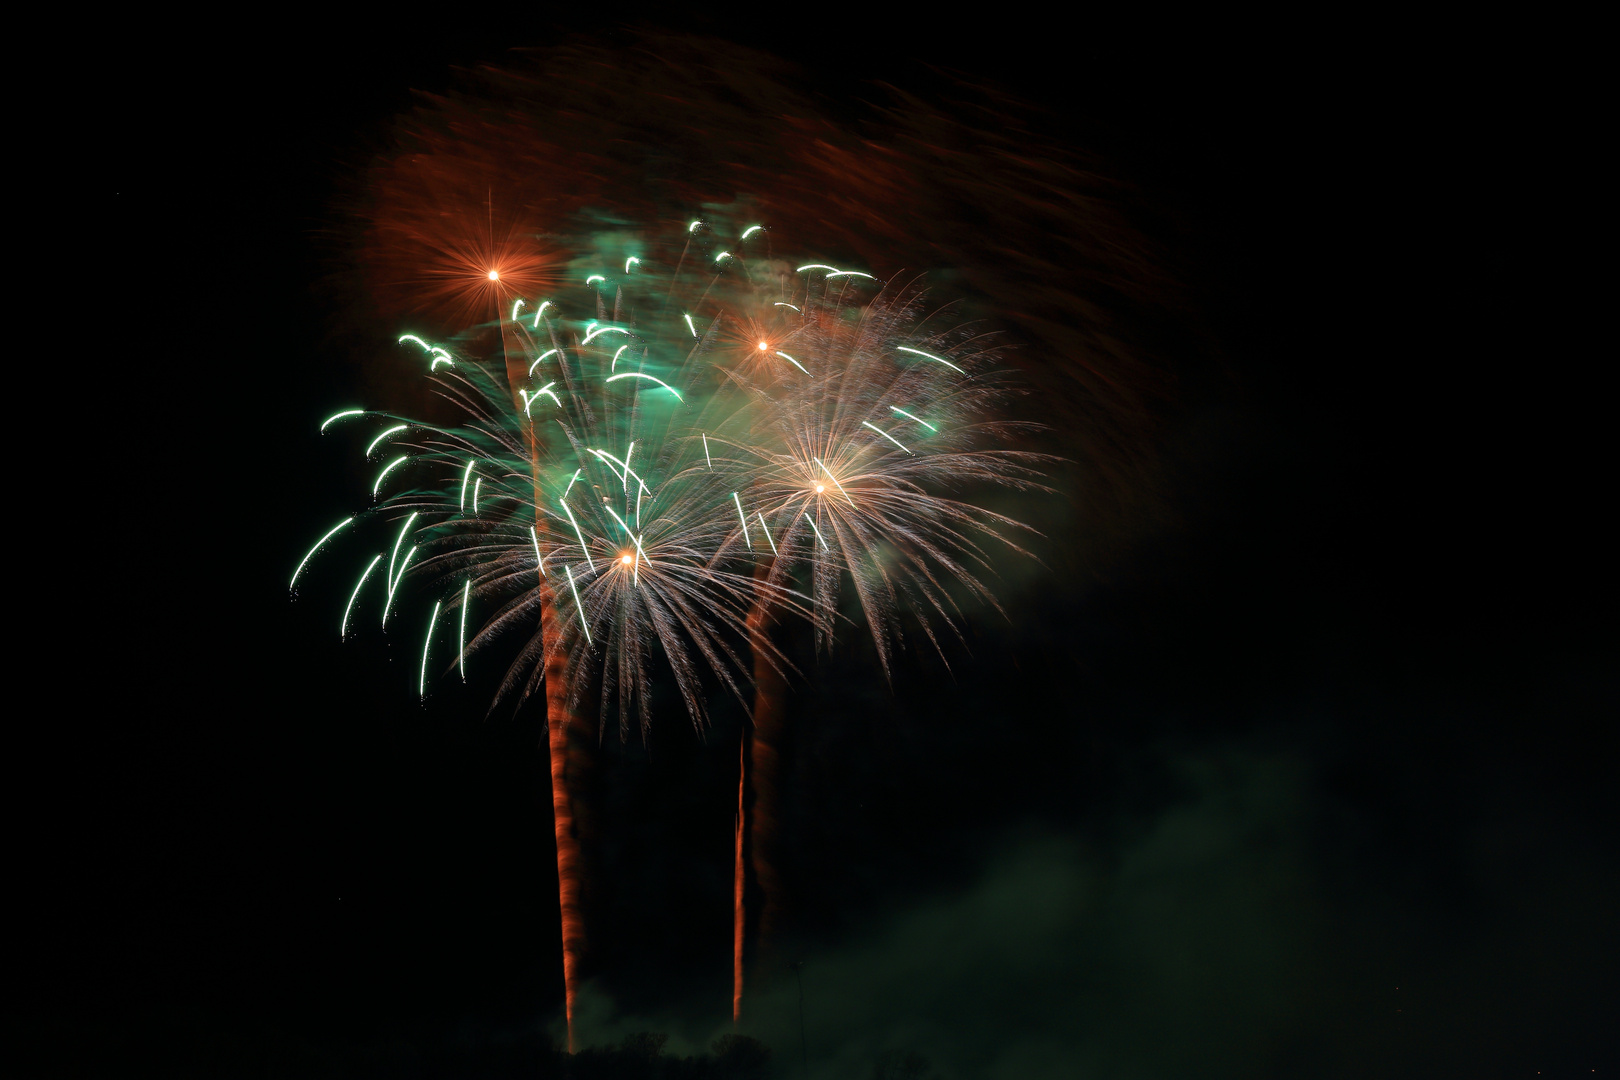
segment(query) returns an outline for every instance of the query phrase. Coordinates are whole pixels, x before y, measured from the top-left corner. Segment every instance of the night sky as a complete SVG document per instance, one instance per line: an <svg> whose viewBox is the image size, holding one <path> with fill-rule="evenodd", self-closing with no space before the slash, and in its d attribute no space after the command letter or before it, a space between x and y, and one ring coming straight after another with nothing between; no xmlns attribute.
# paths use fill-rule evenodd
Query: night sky
<svg viewBox="0 0 1620 1080"><path fill-rule="evenodd" d="M678 26L779 55L822 79L830 110L859 112L885 82L937 102L958 72L1046 106L1045 136L1082 154L1151 271L1115 327L1149 377L1134 437L1149 463L1102 495L1088 460L1057 470L1063 494L1030 504L1042 565L1009 566L997 587L1009 618L979 611L950 665L912 649L887 686L855 633L796 688L785 831L792 909L746 1030L769 1046L778 1075L861 1078L920 1054L916 1078L1604 1076L1620 1058L1620 867L1616 851L1614 626L1597 405L1569 326L1596 293L1549 251L1573 227L1575 194L1550 198L1553 149L1514 66L1453 58L1443 90L1429 78L1436 55L1303 27L1284 52L1256 28L1044 27L1038 22L868 25L854 11L764 22L705 17ZM612 20L479 11L439 25L267 26L202 42L180 28L130 23L107 51L103 143L82 157L90 214L108 239L87 282L109 310L68 370L89 379L30 404L82 483L65 496L32 452L15 461L41 522L13 564L44 581L13 704L8 1045L13 1075L522 1077L562 1029L556 879L541 714L488 709L494 671L415 700L416 633L336 642L347 564L288 597L285 580L310 541L352 506L358 476L315 430L325 414L383 392L374 327L346 309L343 192L420 90L444 92L462 69L579 32L622 41ZM673 707L647 743L606 741L599 771L587 1043L663 1031L671 1054L698 1055L729 1028L730 861L738 712L721 710L704 737ZM1023 405L1073 457L1075 415L1039 394ZM84 298L64 293L56 314L83 319Z"/></svg>

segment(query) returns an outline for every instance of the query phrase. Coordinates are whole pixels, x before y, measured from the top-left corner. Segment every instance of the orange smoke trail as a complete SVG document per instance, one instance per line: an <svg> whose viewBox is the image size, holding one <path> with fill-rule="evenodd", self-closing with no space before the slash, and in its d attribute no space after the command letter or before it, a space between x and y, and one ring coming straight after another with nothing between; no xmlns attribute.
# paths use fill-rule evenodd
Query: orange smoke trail
<svg viewBox="0 0 1620 1080"><path fill-rule="evenodd" d="M781 919L784 896L774 857L777 822L777 799L782 741L786 733L785 700L787 687L785 675L774 659L767 640L777 616L772 600L760 589L747 620L749 636L754 645L755 702L751 727L742 746L746 759L740 762L737 896L734 935L734 1019L739 1015L747 944L747 916L744 894L746 869L750 868L763 897L753 939L762 946ZM743 785L753 792L751 806L742 803ZM762 580L770 575L768 564L756 572Z"/></svg>
<svg viewBox="0 0 1620 1080"><path fill-rule="evenodd" d="M744 956L746 908L745 901L745 855L744 840L746 773L748 738L745 730L739 745L739 774L737 812L735 828L734 895L734 953L733 1024L740 1024L740 1012L744 981Z"/></svg>
<svg viewBox="0 0 1620 1080"><path fill-rule="evenodd" d="M586 945L583 909L583 866L579 824L574 801L588 761L589 729L569 705L567 671L555 606L549 595L541 607L541 628L545 659L546 696L564 972L565 998L569 1053L576 1052L576 1005L579 976Z"/></svg>

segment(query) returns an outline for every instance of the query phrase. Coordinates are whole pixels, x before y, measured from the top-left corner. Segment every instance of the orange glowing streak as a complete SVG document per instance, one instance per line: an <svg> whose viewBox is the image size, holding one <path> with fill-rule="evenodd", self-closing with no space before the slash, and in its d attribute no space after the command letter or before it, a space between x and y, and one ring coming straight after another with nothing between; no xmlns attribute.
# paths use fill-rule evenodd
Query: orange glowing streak
<svg viewBox="0 0 1620 1080"><path fill-rule="evenodd" d="M574 792L579 789L590 734L568 702L569 677L555 607L548 588L541 607L541 627L545 657L545 686L562 938L566 1012L569 1054L577 1051L575 1024L578 981L585 945L582 893L583 864L579 831L574 804Z"/></svg>
<svg viewBox="0 0 1620 1080"><path fill-rule="evenodd" d="M746 731L739 745L739 778L735 830L734 889L734 958L733 1021L735 1026L740 1023L740 1007L743 990L743 958L745 939L745 867L744 842L746 771L748 741Z"/></svg>

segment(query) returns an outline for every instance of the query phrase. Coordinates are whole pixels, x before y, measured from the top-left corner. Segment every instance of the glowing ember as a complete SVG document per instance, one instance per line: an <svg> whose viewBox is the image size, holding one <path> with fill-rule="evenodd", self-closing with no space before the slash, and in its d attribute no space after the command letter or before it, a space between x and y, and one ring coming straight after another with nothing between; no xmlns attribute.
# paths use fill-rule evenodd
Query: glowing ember
<svg viewBox="0 0 1620 1080"><path fill-rule="evenodd" d="M487 276L489 280L494 281L500 280L498 271L493 269L488 272Z"/></svg>

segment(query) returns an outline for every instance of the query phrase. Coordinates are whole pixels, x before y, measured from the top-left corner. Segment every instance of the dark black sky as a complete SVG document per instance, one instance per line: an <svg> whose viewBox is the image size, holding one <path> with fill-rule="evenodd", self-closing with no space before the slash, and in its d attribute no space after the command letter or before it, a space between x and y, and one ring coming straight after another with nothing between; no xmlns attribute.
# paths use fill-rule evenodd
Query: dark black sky
<svg viewBox="0 0 1620 1080"><path fill-rule="evenodd" d="M1102 550L1054 545L1055 582L1010 580L1011 626L986 620L953 683L929 663L903 664L892 695L852 647L798 698L789 824L796 906L783 960L802 960L814 1075L864 1077L881 1051L919 1051L945 1076L1593 1076L1614 1063L1617 960L1612 577L1602 562L1597 407L1565 328L1593 294L1550 252L1572 220L1546 178L1558 155L1512 66L1381 44L1348 27L1300 29L1282 49L1274 28L1082 25L1059 34L1032 18L882 24L848 13L771 21L704 19L679 26L777 53L837 79L937 90L928 62L1000 82L1056 111L1055 128L1124 185L1119 202L1170 276L1155 357L1177 390L1162 402L1163 497ZM174 1075L495 1075L561 1005L547 780L535 716L483 715L489 683L414 703L406 644L336 644L325 595L286 600L288 567L349 496L313 421L367 385L325 288L334 193L418 89L445 90L451 70L592 27L580 19L480 11L441 24L275 25L201 41L191 28L130 24L104 67L115 122L94 171L122 328L117 414L82 467L106 485L83 506L76 572L55 597L12 760L13 1025L37 1075L137 1072L152 1061ZM678 726L604 757L600 806L597 1038L651 1027L699 1049L726 1017L732 727L702 743ZM775 987L755 1031L790 1065L800 1048Z"/></svg>

